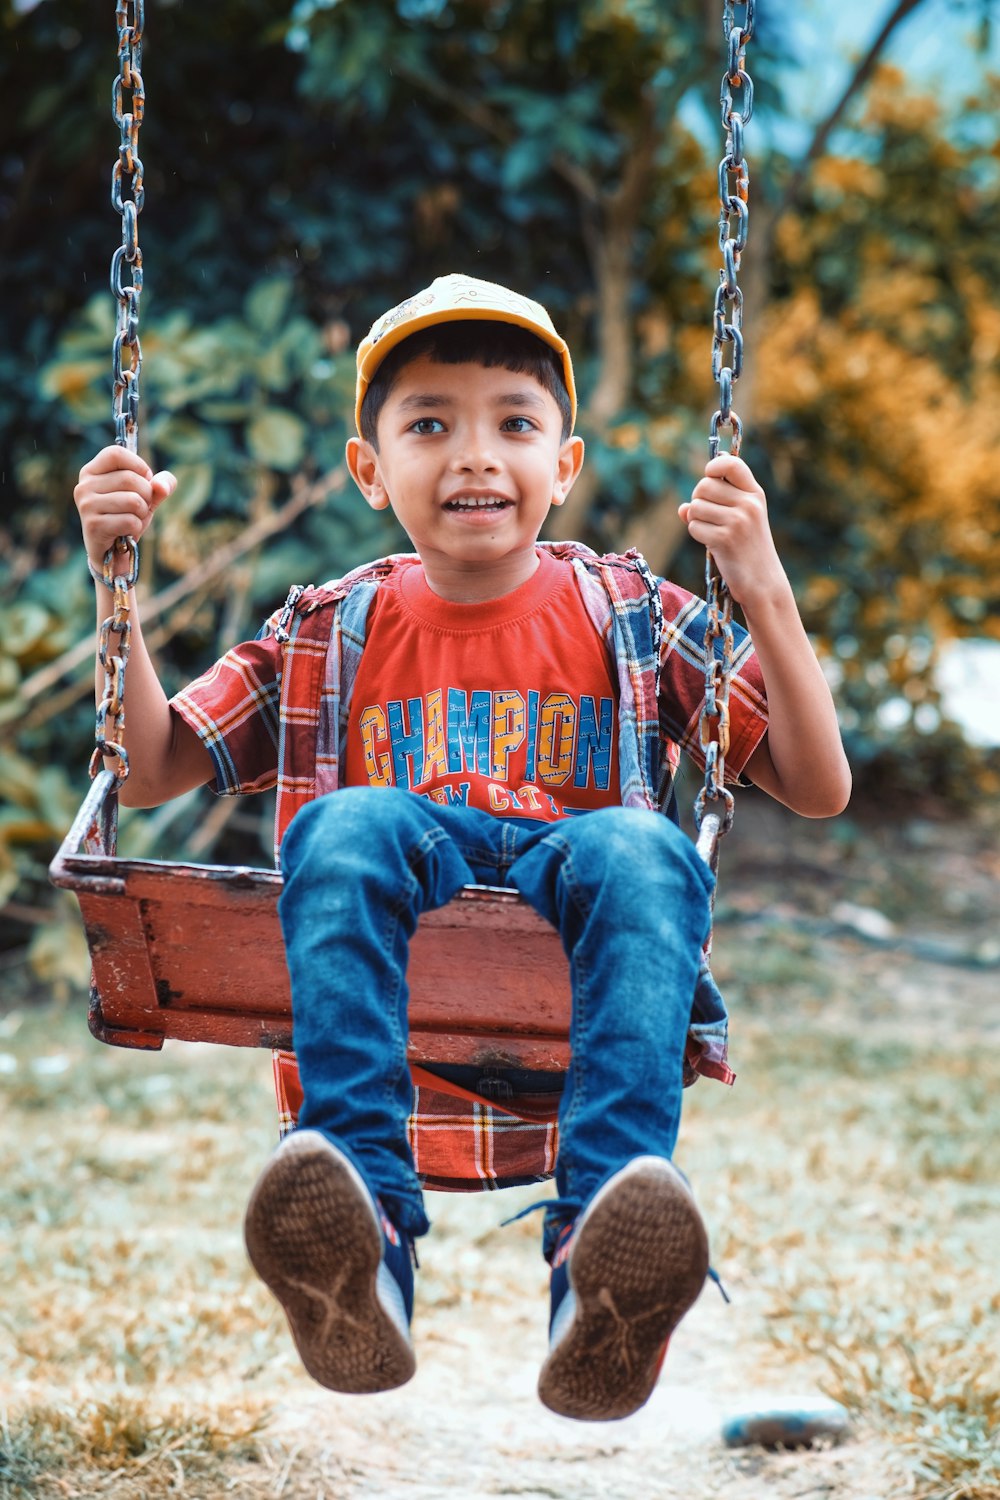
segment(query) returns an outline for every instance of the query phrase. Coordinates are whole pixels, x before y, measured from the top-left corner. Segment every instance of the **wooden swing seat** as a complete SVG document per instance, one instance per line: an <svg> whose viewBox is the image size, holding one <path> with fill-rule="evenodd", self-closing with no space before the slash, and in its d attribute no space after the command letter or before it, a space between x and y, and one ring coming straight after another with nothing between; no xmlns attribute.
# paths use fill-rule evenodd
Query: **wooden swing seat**
<svg viewBox="0 0 1000 1500"><path fill-rule="evenodd" d="M49 871L53 882L78 897L92 959L91 1030L100 1040L123 1047L158 1050L166 1039L279 1049L292 1049L291 995L276 907L283 877L270 870L118 858L113 855L118 783L112 771L99 772ZM446 907L423 916L413 940L409 971L410 1062L421 1066L455 1064L564 1072L569 1060L570 991L567 964L556 932L513 891L470 885Z"/></svg>

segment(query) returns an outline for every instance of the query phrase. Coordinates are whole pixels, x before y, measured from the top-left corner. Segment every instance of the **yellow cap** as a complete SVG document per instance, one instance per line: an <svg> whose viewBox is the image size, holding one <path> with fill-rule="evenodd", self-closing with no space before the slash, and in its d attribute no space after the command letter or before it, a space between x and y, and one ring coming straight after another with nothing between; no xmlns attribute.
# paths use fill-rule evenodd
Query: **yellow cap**
<svg viewBox="0 0 1000 1500"><path fill-rule="evenodd" d="M413 334L438 324L462 320L479 320L509 323L530 331L559 354L571 409L571 428L575 421L577 404L572 363L567 344L557 332L547 311L538 302L500 285L460 274L452 274L434 279L430 287L392 308L376 320L357 352L356 421L359 434L362 403L375 372L391 349Z"/></svg>

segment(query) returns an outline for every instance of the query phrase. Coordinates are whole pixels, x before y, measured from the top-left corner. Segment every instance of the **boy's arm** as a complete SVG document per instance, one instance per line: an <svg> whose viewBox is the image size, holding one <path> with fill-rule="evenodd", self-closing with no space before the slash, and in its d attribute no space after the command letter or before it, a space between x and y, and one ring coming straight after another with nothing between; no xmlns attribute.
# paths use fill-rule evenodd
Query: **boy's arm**
<svg viewBox="0 0 1000 1500"><path fill-rule="evenodd" d="M129 590L130 650L127 670L124 744L129 757L130 774L119 790L124 806L155 806L215 778L209 753L192 729L172 711L142 637L135 591ZM80 516L88 558L100 572L105 554L120 534L139 539L145 532L158 505L173 492L177 481L168 473L155 474L139 456L117 445L104 448L81 471L74 497ZM112 610L112 596L104 586L97 585L97 629ZM104 673L98 662L96 685L97 702L103 697ZM117 764L109 757L105 764L114 770Z"/></svg>
<svg viewBox="0 0 1000 1500"><path fill-rule="evenodd" d="M712 459L680 514L693 538L711 551L735 601L741 604L763 673L768 703L768 732L744 768L751 781L803 816L832 817L845 808L851 792L851 774L843 749L832 696L801 621L790 583L778 556L769 527L765 496L746 463L730 454Z"/></svg>

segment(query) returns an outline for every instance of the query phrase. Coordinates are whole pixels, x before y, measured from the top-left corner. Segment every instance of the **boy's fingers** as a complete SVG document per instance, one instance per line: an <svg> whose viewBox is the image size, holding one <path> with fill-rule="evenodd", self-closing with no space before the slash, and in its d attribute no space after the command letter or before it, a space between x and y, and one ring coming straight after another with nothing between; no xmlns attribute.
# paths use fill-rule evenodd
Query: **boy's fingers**
<svg viewBox="0 0 1000 1500"><path fill-rule="evenodd" d="M701 479L692 491L692 501L701 501L724 507L734 507L739 505L748 492L716 479Z"/></svg>
<svg viewBox="0 0 1000 1500"><path fill-rule="evenodd" d="M151 478L134 469L117 469L92 473L87 479L85 489L86 493L105 499L115 494L132 494L148 502L152 493ZM85 487L81 483L77 490Z"/></svg>
<svg viewBox="0 0 1000 1500"><path fill-rule="evenodd" d="M714 533L719 533L725 530L727 513L715 510L711 507L700 506L697 510L691 509L687 519L689 530L697 526L701 531L710 530Z"/></svg>
<svg viewBox="0 0 1000 1500"><path fill-rule="evenodd" d="M99 507L95 507L99 514L110 516L131 515L143 520L148 516L151 508L149 503L137 494L116 492L102 497Z"/></svg>
<svg viewBox="0 0 1000 1500"><path fill-rule="evenodd" d="M720 454L707 462L704 473L708 478L722 480L737 488L749 491L758 492L760 488L751 470L744 460L732 454Z"/></svg>
<svg viewBox="0 0 1000 1500"><path fill-rule="evenodd" d="M169 471L160 471L151 478L152 491L151 506L155 509L159 504L173 493L177 486L177 478Z"/></svg>
<svg viewBox="0 0 1000 1500"><path fill-rule="evenodd" d="M706 524L717 524L726 518L720 513L713 514L714 508L711 501L706 502L706 497L694 493L691 500L680 505L678 513L683 522L687 525L698 522ZM695 504L701 501L696 511Z"/></svg>
<svg viewBox="0 0 1000 1500"><path fill-rule="evenodd" d="M692 493L692 499L704 500L720 506L740 507L749 501L766 508L766 498L763 491L755 482L738 485L729 480L716 476L705 476L698 481Z"/></svg>
<svg viewBox="0 0 1000 1500"><path fill-rule="evenodd" d="M81 479L74 491L74 500L83 517L122 509L144 516L148 514L152 499L151 482L136 470L119 470L81 475Z"/></svg>
<svg viewBox="0 0 1000 1500"><path fill-rule="evenodd" d="M153 471L141 456L115 443L100 450L90 462L83 467L82 473L93 474L105 474L119 470L130 470L148 480L153 477Z"/></svg>
<svg viewBox="0 0 1000 1500"><path fill-rule="evenodd" d="M141 538L145 528L145 522L135 514L123 513L105 519L113 522L113 527L107 533L101 528L87 538L88 553L99 566L108 549L113 548L118 537L126 536L137 540Z"/></svg>

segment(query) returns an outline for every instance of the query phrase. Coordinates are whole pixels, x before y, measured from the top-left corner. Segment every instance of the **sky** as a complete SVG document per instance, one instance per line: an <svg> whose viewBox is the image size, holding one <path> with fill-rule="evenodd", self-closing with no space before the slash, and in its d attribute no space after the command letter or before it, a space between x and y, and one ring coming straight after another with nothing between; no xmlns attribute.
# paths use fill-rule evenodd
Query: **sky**
<svg viewBox="0 0 1000 1500"><path fill-rule="evenodd" d="M838 0L834 6L826 0L758 0L758 14L774 18L780 13L780 24L790 28L791 48L799 62L785 77L786 99L791 118L782 122L780 144L793 155L808 143L811 122L822 119L838 99L855 65L895 6L895 0ZM995 8L997 20L985 56L976 49L976 13L970 4L961 9L945 0L927 0L895 30L885 59L903 68L922 86L935 88L945 97L960 98L974 91L977 81L988 70L1000 73L1000 3ZM954 642L943 654L938 676L945 714L960 723L972 743L985 746L1000 745L1000 647L992 641ZM759 116L748 129L748 149L752 150L750 136Z"/></svg>
<svg viewBox="0 0 1000 1500"><path fill-rule="evenodd" d="M969 0L960 5L953 0L927 0L895 30L888 54L896 63L906 63L921 79L937 79L944 88L964 85L961 75L966 69L982 67L984 61L972 56L977 29L977 9ZM886 17L895 9L895 0L840 0L833 6L826 0L758 0L758 15L780 17L780 24L789 27L806 66L820 38L828 38L830 55L845 70L851 60L871 41ZM1000 68L1000 7L994 7L998 18L985 62ZM816 77L809 78L810 90L817 82Z"/></svg>
<svg viewBox="0 0 1000 1500"><path fill-rule="evenodd" d="M757 0L758 25L784 27L786 48L796 60L783 79L787 112L779 119L760 108L747 130L747 151L752 170L755 139L762 141L772 129L779 145L793 157L808 144L814 123L825 116L840 96L856 64L895 7L894 0L766 0ZM912 80L957 99L972 93L987 70L1000 73L1000 0L992 6L996 18L985 54L976 47L979 4L972 0L925 0L895 31L885 59L905 69ZM1000 648L993 642L957 643L942 666L940 677L947 712L964 723L972 739L981 744L1000 744ZM705 114L692 104L689 124L700 134L706 127ZM14 0L15 9L25 13L41 0ZM752 43L748 65L753 74Z"/></svg>
<svg viewBox="0 0 1000 1500"><path fill-rule="evenodd" d="M822 118L837 101L859 57L864 53L895 6L895 0L839 0L835 6L824 0L758 0L758 14L781 15L781 24L790 28L791 48L800 61L786 76L786 99L792 119L781 122L781 144L793 154L808 143L810 123ZM924 4L895 30L885 59L902 67L924 87L935 87L944 97L960 98L974 91L977 81L988 70L1000 73L1000 4L996 8L997 21L985 56L976 49L976 17L971 5L960 10L945 0L924 0ZM1000 746L1000 647L992 641L954 642L943 654L938 676L945 714L961 723L972 744Z"/></svg>
<svg viewBox="0 0 1000 1500"><path fill-rule="evenodd" d="M789 117L781 122L780 144L793 156L809 142L811 123L825 116L838 99L857 63L895 7L895 0L785 0L758 0L757 11L761 24L779 25L785 30L788 49L797 60L783 78ZM894 30L885 59L904 68L922 86L935 88L945 97L960 98L972 90L988 69L1000 73L1000 2L993 5L996 20L985 55L977 49L978 5L972 0L924 0L917 10ZM763 111L756 118L762 130L767 130Z"/></svg>
<svg viewBox="0 0 1000 1500"><path fill-rule="evenodd" d="M784 108L780 115L768 109L767 93L758 85L755 112L745 140L752 174L754 153L772 144L793 159L807 149L816 123L825 118L842 94L856 66L896 6L896 0L768 0L757 0L758 34L772 33L772 45L780 39L780 50L792 58L781 77ZM883 59L904 69L917 87L938 92L944 100L960 100L974 92L988 70L1000 74L1000 0L989 0L995 20L985 53L978 47L978 23L983 0L923 0L916 11L895 28ZM681 109L686 124L700 139L709 140L718 114L713 106L707 117L701 100L691 96ZM748 70L754 75L753 42L748 51ZM720 59L723 51L721 23L719 29Z"/></svg>

